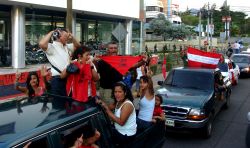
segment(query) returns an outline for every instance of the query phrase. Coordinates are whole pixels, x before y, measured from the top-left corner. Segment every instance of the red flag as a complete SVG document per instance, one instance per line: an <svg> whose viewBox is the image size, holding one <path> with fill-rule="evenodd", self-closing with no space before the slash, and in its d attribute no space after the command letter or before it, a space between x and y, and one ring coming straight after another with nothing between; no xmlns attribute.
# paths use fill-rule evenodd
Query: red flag
<svg viewBox="0 0 250 148"><path fill-rule="evenodd" d="M166 56L164 54L164 57L162 67L162 73L165 80L166 77Z"/></svg>
<svg viewBox="0 0 250 148"><path fill-rule="evenodd" d="M190 67L194 67L211 68L216 68L217 65L221 57L221 54L214 53L210 52L206 52L201 50L190 47L188 47L187 55L188 59L188 66Z"/></svg>
<svg viewBox="0 0 250 148"><path fill-rule="evenodd" d="M140 60L143 58L140 56L101 56L100 58L109 64L119 72L123 75L125 75L128 70L135 64Z"/></svg>

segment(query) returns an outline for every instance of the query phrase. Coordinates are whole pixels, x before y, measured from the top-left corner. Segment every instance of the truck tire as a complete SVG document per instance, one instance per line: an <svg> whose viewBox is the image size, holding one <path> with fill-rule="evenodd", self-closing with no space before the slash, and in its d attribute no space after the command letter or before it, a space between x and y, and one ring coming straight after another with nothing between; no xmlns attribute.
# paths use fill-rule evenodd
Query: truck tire
<svg viewBox="0 0 250 148"><path fill-rule="evenodd" d="M202 128L202 136L207 139L211 137L212 133L213 123L213 116L211 115L210 114L209 119L206 125L204 125L206 126Z"/></svg>
<svg viewBox="0 0 250 148"><path fill-rule="evenodd" d="M224 105L223 106L224 109L228 109L230 105L230 101L231 91L230 89L227 93L226 97L226 101Z"/></svg>

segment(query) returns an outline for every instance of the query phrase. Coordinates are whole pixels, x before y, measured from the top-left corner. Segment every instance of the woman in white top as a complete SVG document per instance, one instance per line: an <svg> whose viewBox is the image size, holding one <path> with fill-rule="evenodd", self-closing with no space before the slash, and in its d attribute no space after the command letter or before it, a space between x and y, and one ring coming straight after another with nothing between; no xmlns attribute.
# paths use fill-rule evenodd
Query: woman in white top
<svg viewBox="0 0 250 148"><path fill-rule="evenodd" d="M154 111L155 103L154 91L153 86L153 82L150 76L145 75L140 77L140 90L141 96L139 104L139 111L137 120L138 130L144 130L149 127L152 123L153 111Z"/></svg>
<svg viewBox="0 0 250 148"><path fill-rule="evenodd" d="M136 118L136 114L134 106L132 102L133 100L132 94L130 90L129 90L124 82L117 82L112 90L112 98L114 98L114 104L108 107L103 101L99 100L95 101L103 107L108 115L113 122L114 120L115 129L113 134L114 138L113 140L118 144L119 144L119 147L126 147L133 139L136 133L137 129ZM112 112L112 110L115 110L115 113Z"/></svg>

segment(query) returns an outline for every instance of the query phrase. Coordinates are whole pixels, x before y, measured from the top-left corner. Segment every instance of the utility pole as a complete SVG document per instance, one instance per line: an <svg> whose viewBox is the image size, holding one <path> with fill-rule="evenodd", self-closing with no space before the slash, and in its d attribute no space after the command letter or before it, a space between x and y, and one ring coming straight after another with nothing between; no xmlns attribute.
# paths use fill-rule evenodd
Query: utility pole
<svg viewBox="0 0 250 148"><path fill-rule="evenodd" d="M210 10L209 3L208 1L208 7L207 14L208 12L207 23L207 44L208 42L207 51L208 51L210 45L209 42L209 34L210 30L209 23L210 12L209 8Z"/></svg>
<svg viewBox="0 0 250 148"><path fill-rule="evenodd" d="M212 41L213 37L212 39L214 30L213 17L213 12L216 6L214 3L211 7L211 13L210 11L211 16L211 20L210 33L210 45L212 49Z"/></svg>
<svg viewBox="0 0 250 148"><path fill-rule="evenodd" d="M201 10L200 8L199 15L199 49L201 49Z"/></svg>
<svg viewBox="0 0 250 148"><path fill-rule="evenodd" d="M73 15L72 10L72 0L67 0L67 8L66 23L66 27L71 33L72 31L72 19Z"/></svg>

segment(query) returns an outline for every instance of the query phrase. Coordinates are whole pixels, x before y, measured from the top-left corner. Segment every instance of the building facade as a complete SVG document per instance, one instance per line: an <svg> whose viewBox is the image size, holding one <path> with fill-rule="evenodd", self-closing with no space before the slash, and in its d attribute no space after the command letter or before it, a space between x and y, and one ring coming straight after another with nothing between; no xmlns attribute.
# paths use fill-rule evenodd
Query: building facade
<svg viewBox="0 0 250 148"><path fill-rule="evenodd" d="M28 64L36 64L43 61L43 52L39 51L38 43L40 39L50 31L58 27L66 27L66 14L67 0L44 0L40 1L32 0L0 0L0 67L24 68ZM120 54L133 54L142 50L142 32L142 27L140 19L140 0L107 0L103 1L97 0L72 0L73 19L72 22L72 34L83 44L91 45L95 49L100 50L104 45L112 40L118 41L120 46L119 50Z"/></svg>

